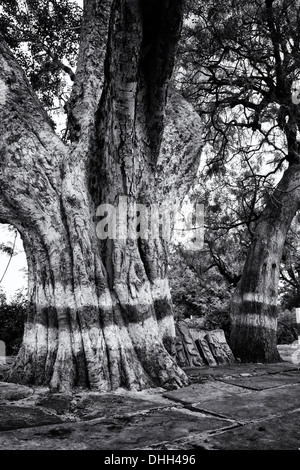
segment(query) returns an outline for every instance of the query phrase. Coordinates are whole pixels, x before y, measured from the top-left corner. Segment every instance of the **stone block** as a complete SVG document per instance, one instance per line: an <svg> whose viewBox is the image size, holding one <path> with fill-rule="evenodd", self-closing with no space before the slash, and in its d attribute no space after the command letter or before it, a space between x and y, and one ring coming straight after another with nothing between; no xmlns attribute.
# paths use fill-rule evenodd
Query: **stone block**
<svg viewBox="0 0 300 470"><path fill-rule="evenodd" d="M205 338L208 343L213 355L216 360L218 364L225 364L234 363L235 359L233 354L226 340L224 332L222 329L217 329L208 332Z"/></svg>

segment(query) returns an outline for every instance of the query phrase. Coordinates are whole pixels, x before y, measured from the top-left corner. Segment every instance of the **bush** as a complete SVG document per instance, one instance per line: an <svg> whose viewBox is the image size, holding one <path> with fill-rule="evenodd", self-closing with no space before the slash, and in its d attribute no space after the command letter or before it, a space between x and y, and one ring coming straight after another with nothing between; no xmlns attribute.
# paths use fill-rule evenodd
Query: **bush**
<svg viewBox="0 0 300 470"><path fill-rule="evenodd" d="M277 338L277 344L292 344L298 337L297 330L296 315L294 309L290 311L286 309L282 312L280 312L278 317Z"/></svg>
<svg viewBox="0 0 300 470"><path fill-rule="evenodd" d="M204 329L210 330L218 328L223 329L228 341L230 333L230 304L233 288L219 272L215 267L201 271L201 260L200 255L193 260L194 264L188 263L184 257L180 257L176 251L171 254L169 261L170 266L169 273L169 280L174 308L175 321L183 320L191 317L200 319Z"/></svg>
<svg viewBox="0 0 300 470"><path fill-rule="evenodd" d="M17 293L10 303L7 303L5 295L0 295L0 340L4 341L6 345L6 355L16 355L21 345L23 334L28 302L22 292L17 292Z"/></svg>

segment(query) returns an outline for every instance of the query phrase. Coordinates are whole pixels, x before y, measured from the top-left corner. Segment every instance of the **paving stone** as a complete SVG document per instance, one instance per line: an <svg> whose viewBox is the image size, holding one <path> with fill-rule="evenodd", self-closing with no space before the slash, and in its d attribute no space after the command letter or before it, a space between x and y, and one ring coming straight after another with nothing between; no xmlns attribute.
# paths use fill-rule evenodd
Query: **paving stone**
<svg viewBox="0 0 300 470"><path fill-rule="evenodd" d="M91 450L178 449L269 449L274 450L299 448L300 388L298 366L290 363L266 364L238 364L191 369L198 381L183 389L166 392L162 389L156 392L131 392L102 394L80 390L69 396L48 393L48 389L42 389L8 384L19 389L20 394L14 404L4 399L4 390L8 391L7 385L0 382L0 434L0 450L60 449L71 450L87 449ZM247 381L251 384L264 386L263 390L242 387ZM214 372L206 377L203 373L203 369Z"/></svg>
<svg viewBox="0 0 300 470"><path fill-rule="evenodd" d="M30 396L34 393L33 392L32 388L26 386L10 383L4 382L0 382L0 402L3 401L16 401Z"/></svg>
<svg viewBox="0 0 300 470"><path fill-rule="evenodd" d="M200 411L208 412L243 422L251 421L282 413L295 409L300 408L300 385L295 385L278 388L259 391L254 391L248 394L237 394L210 400L193 405L194 408Z"/></svg>
<svg viewBox="0 0 300 470"><path fill-rule="evenodd" d="M208 448L214 450L299 450L300 446L300 430L299 426L300 418L300 412L288 413L282 416L261 421L258 423L248 424L244 426L226 431L225 433L219 434L206 438L205 443Z"/></svg>
<svg viewBox="0 0 300 470"><path fill-rule="evenodd" d="M115 415L121 415L128 414L154 409L166 407L166 404L152 403L154 402L135 398L131 398L125 395L107 394L87 394L89 396L79 397L72 402L72 408L74 415L83 420L88 420L100 417L111 417Z"/></svg>
<svg viewBox="0 0 300 470"><path fill-rule="evenodd" d="M270 374L257 376L224 378L219 380L225 383L232 384L251 389L256 390L261 390L278 387L283 385L299 383L300 381L300 372L295 373L275 374Z"/></svg>
<svg viewBox="0 0 300 470"><path fill-rule="evenodd" d="M70 412L71 408L72 397L71 395L57 394L47 394L47 395L43 397L36 401L35 405L38 406L55 411L56 413L61 415Z"/></svg>
<svg viewBox="0 0 300 470"><path fill-rule="evenodd" d="M37 408L31 407L25 407L10 405L0 405L0 431L13 430L23 428L41 426L49 424L62 423L63 421L59 417L48 414Z"/></svg>
<svg viewBox="0 0 300 470"><path fill-rule="evenodd" d="M230 396L243 393L250 393L250 391L238 386L225 383L226 382L214 381L209 381L202 384L194 384L187 387L169 392L164 393L163 396L172 400L177 401L181 403L185 403L189 404L202 402L213 399L218 399L222 397Z"/></svg>
<svg viewBox="0 0 300 470"><path fill-rule="evenodd" d="M298 367L294 364L286 362L282 362L275 364L240 364L238 363L230 365L221 365L217 367L211 367L207 366L201 367L192 367L184 368L185 371L189 376L202 378L204 379L208 377L217 378L227 376L238 376L244 373L255 375L271 374L289 371L298 370Z"/></svg>
<svg viewBox="0 0 300 470"><path fill-rule="evenodd" d="M0 432L0 450L55 450L125 450L144 449L156 443L167 442L182 438L186 438L194 433L227 428L233 425L227 420L186 411L162 410L156 410L151 413L121 417L52 426L46 426L35 428L20 429L13 432Z"/></svg>

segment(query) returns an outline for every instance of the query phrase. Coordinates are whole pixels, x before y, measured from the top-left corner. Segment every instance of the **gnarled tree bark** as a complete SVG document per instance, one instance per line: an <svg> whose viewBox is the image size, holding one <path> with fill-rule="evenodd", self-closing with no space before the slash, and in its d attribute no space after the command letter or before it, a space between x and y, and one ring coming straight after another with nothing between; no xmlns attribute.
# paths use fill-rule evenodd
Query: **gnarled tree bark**
<svg viewBox="0 0 300 470"><path fill-rule="evenodd" d="M175 50L181 29L182 1L152 0L145 5L137 0L86 0L80 51L74 86L68 107L70 133L72 144L67 146L55 134L45 113L4 41L0 41L0 221L11 224L18 229L23 239L28 262L30 306L22 346L10 373L10 380L26 383L49 384L52 390L68 390L77 385L107 391L121 387L141 389L153 386L177 387L187 383L187 376L176 364L174 347L175 333L171 300L167 278L167 243L163 237L142 239L123 238L100 240L97 236L97 207L101 204L119 205L120 197L127 197L129 208L138 202L147 206L183 196L198 165L201 145L201 128L199 118L182 98L171 92L167 103L168 84L172 72ZM170 143L175 134L174 128L182 128L183 136L172 142L174 157L180 163L175 177L171 170ZM166 107L169 120L163 135ZM132 220L132 213L128 211L127 224Z"/></svg>

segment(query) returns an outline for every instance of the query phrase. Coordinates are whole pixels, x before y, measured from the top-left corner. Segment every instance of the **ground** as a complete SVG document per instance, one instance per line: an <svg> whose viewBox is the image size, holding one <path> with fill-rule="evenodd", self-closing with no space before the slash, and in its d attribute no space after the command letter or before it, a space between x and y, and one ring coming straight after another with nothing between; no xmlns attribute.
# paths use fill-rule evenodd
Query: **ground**
<svg viewBox="0 0 300 470"><path fill-rule="evenodd" d="M3 373L10 365L1 366L2 378L0 385L0 450L105 450L118 451L125 450L163 451L171 450L195 452L202 450L242 450L281 450L298 449L300 445L299 421L300 417L300 371L298 365L291 362L291 352L295 352L295 346L279 346L283 362L276 364L234 364L226 366L192 368L186 369L191 381L189 386L169 392L159 388L136 392L121 390L111 393L97 393L79 389L70 394L50 394L47 388L22 386L3 382Z"/></svg>

